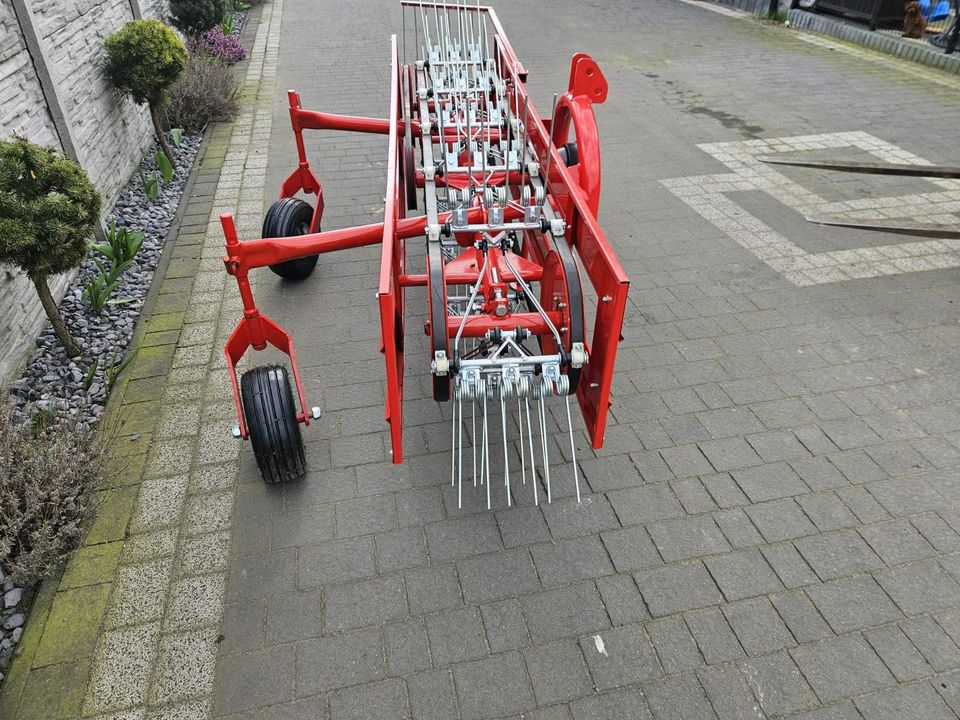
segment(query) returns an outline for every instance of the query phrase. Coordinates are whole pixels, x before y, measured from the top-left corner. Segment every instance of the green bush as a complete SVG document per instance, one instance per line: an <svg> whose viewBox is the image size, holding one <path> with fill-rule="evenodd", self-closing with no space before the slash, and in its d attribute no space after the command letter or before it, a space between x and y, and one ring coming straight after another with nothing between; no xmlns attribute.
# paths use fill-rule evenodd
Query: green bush
<svg viewBox="0 0 960 720"><path fill-rule="evenodd" d="M104 40L107 56L105 71L107 78L114 87L129 94L138 104L148 104L159 144L165 154L173 165L174 159L159 122L158 110L168 90L180 77L187 63L188 54L185 46L175 32L158 20L133 20Z"/></svg>
<svg viewBox="0 0 960 720"><path fill-rule="evenodd" d="M0 412L0 556L4 570L15 585L30 585L50 574L79 545L94 510L93 496L103 483L103 465L100 448L94 441L90 431L82 426L40 424L32 435L29 427L15 428L6 412Z"/></svg>
<svg viewBox="0 0 960 720"><path fill-rule="evenodd" d="M203 53L192 53L181 78L171 90L161 111L162 121L166 127L181 127L188 130L198 130L209 122L231 120L238 110L238 96L237 87L229 68L217 60Z"/></svg>
<svg viewBox="0 0 960 720"><path fill-rule="evenodd" d="M99 219L102 197L81 167L53 149L38 146L21 137L15 137L12 141L0 142L0 263L16 266L23 270L33 283L56 334L71 357L79 355L81 351L69 333L48 286L47 278L78 267L86 256L89 237Z"/></svg>
<svg viewBox="0 0 960 720"><path fill-rule="evenodd" d="M171 23L185 34L189 36L197 35L220 24L225 14L226 4L225 0L170 0Z"/></svg>

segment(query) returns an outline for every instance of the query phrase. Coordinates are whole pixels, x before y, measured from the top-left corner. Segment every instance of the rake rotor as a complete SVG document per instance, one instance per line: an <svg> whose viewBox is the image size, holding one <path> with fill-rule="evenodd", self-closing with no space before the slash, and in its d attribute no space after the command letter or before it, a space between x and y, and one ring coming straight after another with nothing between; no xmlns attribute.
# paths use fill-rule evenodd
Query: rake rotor
<svg viewBox="0 0 960 720"><path fill-rule="evenodd" d="M403 345L406 289L426 287L433 399L451 404L451 477L462 503L465 455L471 484L485 489L488 508L492 505L492 486L502 474L509 506L517 483L532 482L534 503L539 503L538 473L549 501L552 496L547 402L563 402L576 496L581 492L570 398L576 397L593 447L602 447L617 347L624 316L628 279L596 221L600 188L600 153L593 104L605 101L608 85L596 63L585 53L573 56L568 92L554 99L552 117L541 119L526 90L527 73L513 51L493 10L478 4L404 2L403 59L394 35L388 119L363 118L303 110L297 92L289 91L290 115L300 160L264 223L265 239L239 242L230 215L221 216L227 239L226 271L237 278L245 314L226 347L239 421L235 435L252 438L258 461L266 479L288 479L268 471L297 447L300 423L307 425L317 412L307 412L289 335L258 311L249 288L248 271L265 265L286 279L301 279L310 273L319 253L374 244L382 245L378 297L381 319L381 347L386 363L386 410L394 462L402 462ZM322 232L323 188L310 169L301 133L306 129L334 129L386 134L388 138L387 186L384 223ZM263 349L269 343L289 355L301 411L284 419L278 405L261 399L285 390L268 384L281 373L258 376L263 393L248 397L238 390L235 367L248 348ZM410 273L407 243L423 236L426 247L425 272ZM586 274L595 304L590 340L581 270ZM502 469L492 469L491 441L502 440ZM510 455L514 434L521 448L515 461ZM316 195L315 207L295 197ZM421 203L423 215L407 217ZM415 48L407 61L407 44Z"/></svg>

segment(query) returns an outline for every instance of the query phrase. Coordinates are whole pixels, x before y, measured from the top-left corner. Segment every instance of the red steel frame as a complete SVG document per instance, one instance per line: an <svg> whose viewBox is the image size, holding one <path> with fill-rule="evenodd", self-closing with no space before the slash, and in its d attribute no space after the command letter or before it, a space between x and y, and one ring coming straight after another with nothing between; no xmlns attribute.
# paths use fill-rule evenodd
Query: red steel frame
<svg viewBox="0 0 960 720"><path fill-rule="evenodd" d="M402 462L402 424L404 300L405 287L429 285L427 274L407 274L405 240L425 235L426 216L405 217L405 181L423 185L423 172L404 178L402 140L408 121L416 138L421 136L416 104L412 100L413 66L400 64L396 35L391 37L391 72L389 118L383 119L339 115L302 109L297 92L288 91L289 109L299 160L298 167L281 185L280 198L292 197L301 192L317 196L309 235L239 241L231 214L220 215L226 239L225 268L237 280L244 314L225 346L241 437L248 437L235 368L248 349L262 350L269 344L290 356L300 408L297 419L308 426L310 419L295 356L291 336L257 309L247 276L250 270L321 253L378 244L382 249L377 297L381 316L381 348L386 364L386 419L390 426L394 463ZM515 114L526 102L530 137L541 168L550 168L544 180L552 203L567 225L566 239L576 251L598 298L592 342L586 343L590 361L584 368L576 394L594 447L602 447L617 347L620 340L629 280L597 223L600 187L599 139L592 104L606 100L607 84L596 63L586 53L573 56L568 91L558 100L555 118L541 118L526 93L526 71L517 58L492 7L476 6L468 10L487 13L495 30L493 41L501 70L517 88ZM305 129L328 129L388 135L388 159L384 222L324 232L319 230L324 205L322 185L310 169L302 134ZM548 335L548 326L537 313L514 313L500 319L493 314L469 316L462 335L477 338L491 329L525 327L535 334ZM526 232L523 257L513 260L518 272L528 282L540 279L550 250L542 233ZM467 250L444 267L444 285L475 283L479 275L475 251ZM557 150L566 140L572 125L579 148L579 163L567 169ZM485 210L477 205L468 211L469 223L483 222ZM462 318L447 316L447 338L455 334ZM516 278L500 263L501 287ZM519 212L508 207L504 221L519 218ZM556 327L564 322L560 313L548 312ZM490 248L492 263L498 263L498 249ZM519 180L519 174L511 172L511 184L515 189ZM450 212L439 214L441 225L451 218ZM418 7L420 2L404 1L403 5Z"/></svg>

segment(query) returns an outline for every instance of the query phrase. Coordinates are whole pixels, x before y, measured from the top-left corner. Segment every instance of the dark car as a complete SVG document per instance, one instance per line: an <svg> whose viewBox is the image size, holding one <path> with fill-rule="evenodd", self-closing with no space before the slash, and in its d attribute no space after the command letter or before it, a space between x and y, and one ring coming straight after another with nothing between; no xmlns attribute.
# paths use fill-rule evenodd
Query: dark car
<svg viewBox="0 0 960 720"><path fill-rule="evenodd" d="M798 6L805 9L837 14L852 19L863 21L869 24L870 29L875 31L879 26L901 28L905 13L903 0L799 0Z"/></svg>

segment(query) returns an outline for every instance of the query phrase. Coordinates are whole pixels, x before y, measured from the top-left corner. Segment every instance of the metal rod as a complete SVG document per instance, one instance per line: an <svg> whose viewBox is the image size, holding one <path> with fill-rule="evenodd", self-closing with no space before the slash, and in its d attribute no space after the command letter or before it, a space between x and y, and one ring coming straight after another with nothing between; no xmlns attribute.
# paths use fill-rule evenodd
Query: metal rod
<svg viewBox="0 0 960 720"><path fill-rule="evenodd" d="M547 429L543 393L541 389L538 406L538 415L540 427L544 472L548 503L552 503L552 496L549 466L549 455L547 434Z"/></svg>
<svg viewBox="0 0 960 720"><path fill-rule="evenodd" d="M483 398L483 413L484 417L483 422L483 454L486 459L486 479L487 509L491 509L491 493L490 470L489 445L488 428L487 396L484 387Z"/></svg>
<svg viewBox="0 0 960 720"><path fill-rule="evenodd" d="M456 404L454 404L452 413L451 432L452 449L451 456L451 486L455 485L456 474L455 470L456 448Z"/></svg>
<svg viewBox="0 0 960 720"><path fill-rule="evenodd" d="M507 504L509 508L512 502L510 486L509 463L507 439L507 426L506 417L505 396L501 386L500 398L502 425L502 432L504 459L504 483L507 495Z"/></svg>
<svg viewBox="0 0 960 720"><path fill-rule="evenodd" d="M546 172L544 178L544 190L548 192L549 186L549 178L554 148L553 147L553 140L554 124L558 95L554 93L551 114L551 121L550 130L548 134Z"/></svg>
<svg viewBox="0 0 960 720"><path fill-rule="evenodd" d="M521 473L522 485L526 485L526 475L525 468L526 466L524 444L523 421L522 403L518 394L518 422L520 445Z"/></svg>
<svg viewBox="0 0 960 720"><path fill-rule="evenodd" d="M524 395L524 404L526 409L527 421L527 429L528 443L530 451L531 471L531 481L533 486L534 496L534 501L535 505L539 505L536 471L536 463L532 433L532 418L529 403L529 397Z"/></svg>
<svg viewBox="0 0 960 720"><path fill-rule="evenodd" d="M808 216L804 218L809 222L817 224L858 229L877 232L887 232L920 237L946 239L960 239L960 224L954 225L900 222L893 224L888 224L883 221L869 220L858 220L827 216L815 217Z"/></svg>
<svg viewBox="0 0 960 720"><path fill-rule="evenodd" d="M565 396L566 411L571 447L571 452L573 468L576 490L577 502L580 503L580 487L573 430L570 406L570 396L568 392Z"/></svg>
<svg viewBox="0 0 960 720"><path fill-rule="evenodd" d="M477 465L476 442L476 404L471 402L472 427L471 434L473 465L472 463L473 471L473 484L475 488L477 485Z"/></svg>
<svg viewBox="0 0 960 720"><path fill-rule="evenodd" d="M808 160L770 156L758 156L757 160L769 164L810 168L861 174L871 174L916 177L930 177L950 179L960 179L960 166L938 165L924 165L880 162L846 161L839 160L829 161Z"/></svg>
<svg viewBox="0 0 960 720"><path fill-rule="evenodd" d="M458 396L458 402L460 422L458 424L458 434L459 440L457 452L458 464L458 508L462 508L462 490L463 486L462 469L462 455L463 439L462 435L463 423L462 396ZM568 413L569 415L569 406Z"/></svg>
<svg viewBox="0 0 960 720"><path fill-rule="evenodd" d="M524 95L524 108L522 141L522 145L521 178L521 188L526 185L526 175L528 135L528 130L527 126L528 120L528 96ZM514 84L516 88L517 83Z"/></svg>

